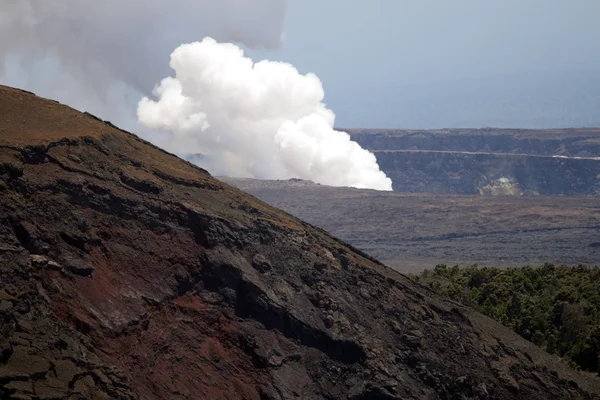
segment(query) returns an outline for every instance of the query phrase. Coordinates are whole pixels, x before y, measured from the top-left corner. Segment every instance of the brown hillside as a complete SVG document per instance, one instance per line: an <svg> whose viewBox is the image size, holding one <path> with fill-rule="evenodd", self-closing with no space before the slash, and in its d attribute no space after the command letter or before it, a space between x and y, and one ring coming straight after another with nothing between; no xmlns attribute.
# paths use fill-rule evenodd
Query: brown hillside
<svg viewBox="0 0 600 400"><path fill-rule="evenodd" d="M576 399L599 398L599 378L577 373L490 320L435 295L320 230L212 178L208 173L104 122L61 105L14 89L0 87L0 399L9 399L393 399Z"/></svg>

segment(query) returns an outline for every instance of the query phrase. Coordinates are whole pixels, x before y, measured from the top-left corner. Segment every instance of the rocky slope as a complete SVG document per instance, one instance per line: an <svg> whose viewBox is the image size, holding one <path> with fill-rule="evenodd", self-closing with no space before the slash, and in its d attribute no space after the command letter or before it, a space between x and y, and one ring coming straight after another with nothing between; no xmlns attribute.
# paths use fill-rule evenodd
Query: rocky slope
<svg viewBox="0 0 600 400"><path fill-rule="evenodd" d="M490 129L461 129L429 131L375 130L349 130L353 138L364 147L374 152L381 168L393 181L394 190L406 192L501 195L592 195L600 193L600 129L528 130Z"/></svg>
<svg viewBox="0 0 600 400"><path fill-rule="evenodd" d="M496 399L515 398L532 399L599 398L599 378L577 373L488 319L438 297L331 236L212 178L209 174L95 118L17 90L0 87L0 399L294 399Z"/></svg>

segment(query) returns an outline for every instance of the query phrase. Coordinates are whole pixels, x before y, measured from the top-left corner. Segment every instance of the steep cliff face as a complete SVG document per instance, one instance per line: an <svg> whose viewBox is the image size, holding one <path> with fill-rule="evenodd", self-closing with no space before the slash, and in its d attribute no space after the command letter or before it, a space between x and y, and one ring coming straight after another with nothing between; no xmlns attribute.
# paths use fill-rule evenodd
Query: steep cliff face
<svg viewBox="0 0 600 400"><path fill-rule="evenodd" d="M0 87L0 354L0 398L12 399L130 399L319 399L528 398L535 399L598 398L600 383L596 377L579 374L491 321L431 293L331 236L212 178L209 174L108 124L58 104L12 89Z"/></svg>
<svg viewBox="0 0 600 400"><path fill-rule="evenodd" d="M383 171L392 179L394 190L409 192L497 195L591 195L600 194L600 160L504 154L424 151L375 151L378 162Z"/></svg>
<svg viewBox="0 0 600 400"><path fill-rule="evenodd" d="M534 130L468 129L466 130L406 131L350 130L352 137L364 147L374 152L382 169L392 178L394 190L410 192L509 195L576 195L600 193L600 129Z"/></svg>
<svg viewBox="0 0 600 400"><path fill-rule="evenodd" d="M544 156L558 155L572 157L600 157L600 128L558 129L510 129L484 128L482 129L407 130L347 129L353 139L365 147L372 150L420 150L466 152L496 153L505 154L522 154Z"/></svg>

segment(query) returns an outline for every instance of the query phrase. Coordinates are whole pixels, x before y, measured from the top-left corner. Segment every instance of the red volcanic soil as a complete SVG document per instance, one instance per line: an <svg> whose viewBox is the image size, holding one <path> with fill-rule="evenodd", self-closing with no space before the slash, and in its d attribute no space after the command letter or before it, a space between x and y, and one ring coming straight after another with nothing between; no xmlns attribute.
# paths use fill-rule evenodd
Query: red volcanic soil
<svg viewBox="0 0 600 400"><path fill-rule="evenodd" d="M533 399L598 398L600 382L596 377L580 374L490 320L434 294L330 235L215 179L202 170L92 116L15 89L0 87L0 399L19 399L345 399Z"/></svg>

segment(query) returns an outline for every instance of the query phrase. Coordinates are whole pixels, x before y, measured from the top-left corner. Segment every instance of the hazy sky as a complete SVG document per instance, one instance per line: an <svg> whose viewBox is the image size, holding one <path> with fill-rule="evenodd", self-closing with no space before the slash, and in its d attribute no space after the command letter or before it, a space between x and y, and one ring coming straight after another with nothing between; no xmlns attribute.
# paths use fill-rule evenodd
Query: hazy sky
<svg viewBox="0 0 600 400"><path fill-rule="evenodd" d="M254 58L267 57L292 62L302 72L315 72L324 83L327 103L338 115L338 125L346 127L355 126L439 127L455 125L526 125L530 126L581 125L600 123L599 79L600 65L600 0L382 0L360 1L334 0L289 0L285 26L286 38L283 48L275 52L251 52ZM575 111L566 110L574 101L581 105ZM580 93L585 88L590 88L591 94ZM589 109L594 113L590 116L581 109ZM546 90L554 90L550 98Z"/></svg>
<svg viewBox="0 0 600 400"><path fill-rule="evenodd" d="M135 124L134 109L140 97L150 94L152 86L172 71L168 67L168 56L178 44L202 40L207 34L221 41L237 40L242 44L277 47L283 28L285 40L277 50L247 52L256 61L264 59L291 62L302 73L315 72L324 84L326 105L337 114L337 127L425 128L498 126L503 127L547 127L600 126L600 0L283 0L106 0L100 3L87 0L63 0L52 2L33 0L12 0L0 7L0 55L6 63L4 77L0 58L0 82L23 87L83 109L89 109L129 127ZM60 58L62 64L46 60L54 56ZM125 82L130 91L122 89L118 82Z"/></svg>

